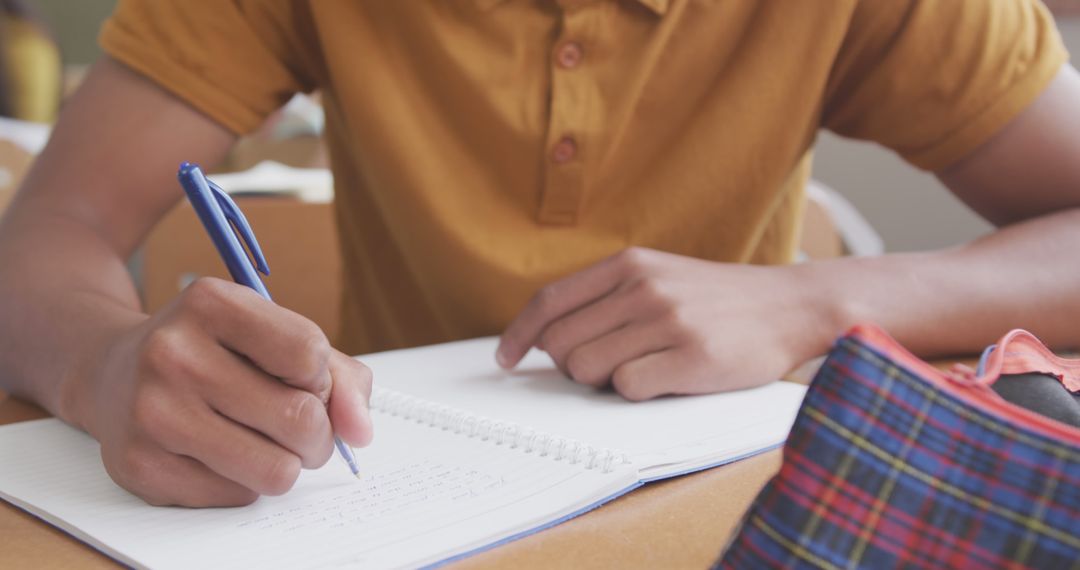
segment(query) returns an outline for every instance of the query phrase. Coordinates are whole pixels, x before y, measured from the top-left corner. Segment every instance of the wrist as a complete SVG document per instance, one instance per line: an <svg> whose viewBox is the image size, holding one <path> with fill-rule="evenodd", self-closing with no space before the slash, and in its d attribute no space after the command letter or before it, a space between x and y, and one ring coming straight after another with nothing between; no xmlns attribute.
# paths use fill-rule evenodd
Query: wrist
<svg viewBox="0 0 1080 570"><path fill-rule="evenodd" d="M96 437L95 420L102 398L109 399L115 394L105 394L108 384L124 375L123 366L135 364L127 361L135 352L126 348L138 337L129 333L149 316L139 313L132 313L129 318L106 329L100 330L93 340L85 343L71 361L56 387L54 405L51 410L60 419Z"/></svg>
<svg viewBox="0 0 1080 570"><path fill-rule="evenodd" d="M108 359L109 343L96 340L83 346L65 369L55 389L54 401L50 411L60 419L73 426L92 434L90 427L90 413L93 407L95 388L103 374L104 364Z"/></svg>
<svg viewBox="0 0 1080 570"><path fill-rule="evenodd" d="M794 266L798 281L804 288L808 303L814 313L818 331L828 336L827 343L819 348L823 353L835 338L858 323L873 323L880 326L899 339L913 337L913 333L922 329L921 324L929 317L939 317L944 311L938 299L949 297L942 290L942 271L956 262L950 259L951 249L931 252L905 253L863 258L851 257L810 263Z"/></svg>
<svg viewBox="0 0 1080 570"><path fill-rule="evenodd" d="M799 295L798 305L802 311L799 355L806 359L823 355L828 351L836 338L860 321L859 298L850 292L844 276L851 273L849 267L838 261L811 262L790 266L792 282L797 283ZM853 262L860 263L855 259L846 259Z"/></svg>

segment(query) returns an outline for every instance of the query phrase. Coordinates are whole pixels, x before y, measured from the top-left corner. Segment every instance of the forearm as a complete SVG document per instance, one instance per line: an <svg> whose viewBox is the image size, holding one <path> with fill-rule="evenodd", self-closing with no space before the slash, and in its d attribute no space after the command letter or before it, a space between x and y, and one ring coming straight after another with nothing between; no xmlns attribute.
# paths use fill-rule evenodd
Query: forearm
<svg viewBox="0 0 1080 570"><path fill-rule="evenodd" d="M1011 328L1027 328L1053 346L1070 347L1078 345L1077 323L1080 319L1080 263L1075 262L1075 244L1080 242L1080 210L1068 210L1006 227L964 246L934 252L886 255L879 258L850 258L806 265L803 270L829 318L835 333L859 322L876 322L915 353L926 357L976 353ZM822 339L820 350L825 351L831 339Z"/></svg>
<svg viewBox="0 0 1080 570"><path fill-rule="evenodd" d="M94 359L100 356L103 346L121 330L144 319L133 283L119 254L90 228L61 214L48 212L46 208L26 205L10 216L0 228L0 314L5 315L0 321L0 388L38 403L69 422L80 423L69 402L63 401L68 387L95 368Z"/></svg>
<svg viewBox="0 0 1080 570"><path fill-rule="evenodd" d="M119 333L146 318L124 263L160 217L183 196L174 174L181 161L192 160L209 167L219 162L235 139L234 135L128 69L106 58L92 69L79 91L69 100L50 139L0 225L0 388L37 402L71 423L82 425L73 406L71 388L98 371L98 365Z"/></svg>

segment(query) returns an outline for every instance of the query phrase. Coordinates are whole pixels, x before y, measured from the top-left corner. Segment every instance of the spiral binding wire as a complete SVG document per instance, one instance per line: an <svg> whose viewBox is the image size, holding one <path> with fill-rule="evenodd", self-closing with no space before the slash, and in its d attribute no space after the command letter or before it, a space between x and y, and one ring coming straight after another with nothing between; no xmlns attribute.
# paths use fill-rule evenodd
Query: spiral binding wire
<svg viewBox="0 0 1080 570"><path fill-rule="evenodd" d="M511 449L520 449L525 453L536 453L542 457L550 457L557 461L566 461L573 465L581 464L587 470L598 469L605 473L612 472L617 465L630 462L627 456L605 448L597 448L573 439L559 437L512 422L497 420L426 400L387 388L376 386L372 389L370 407L375 410L474 439L491 442L495 445L504 445Z"/></svg>

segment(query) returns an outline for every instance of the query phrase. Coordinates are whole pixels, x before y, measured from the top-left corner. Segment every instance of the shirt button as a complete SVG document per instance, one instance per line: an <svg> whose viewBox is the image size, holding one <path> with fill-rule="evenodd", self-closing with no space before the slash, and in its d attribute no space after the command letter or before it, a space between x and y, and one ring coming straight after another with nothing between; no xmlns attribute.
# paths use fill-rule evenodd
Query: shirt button
<svg viewBox="0 0 1080 570"><path fill-rule="evenodd" d="M551 157L554 162L560 164L568 162L576 156L577 152L577 145L575 139L569 136L564 136L552 147Z"/></svg>
<svg viewBox="0 0 1080 570"><path fill-rule="evenodd" d="M565 69L572 69L578 66L584 57L584 51L581 45L576 42L571 41L565 43L557 49L556 59L559 66Z"/></svg>

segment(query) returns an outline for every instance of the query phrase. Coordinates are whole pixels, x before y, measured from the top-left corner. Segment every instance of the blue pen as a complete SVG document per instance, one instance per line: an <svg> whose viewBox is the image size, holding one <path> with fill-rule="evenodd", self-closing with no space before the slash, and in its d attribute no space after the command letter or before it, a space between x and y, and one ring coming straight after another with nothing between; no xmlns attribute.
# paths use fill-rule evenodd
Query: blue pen
<svg viewBox="0 0 1080 570"><path fill-rule="evenodd" d="M252 230L240 209L222 189L206 178L198 166L184 161L179 170L178 178L190 202L226 265L234 281L253 289L266 299L272 300L258 273L269 275L269 269ZM359 468L351 449L336 435L333 442L354 475L359 476ZM253 264L233 228L239 232L254 260Z"/></svg>

